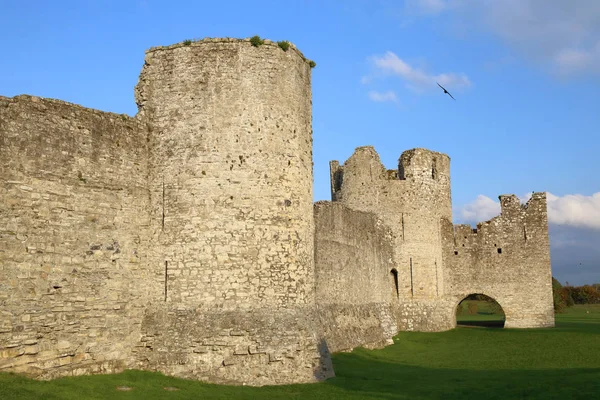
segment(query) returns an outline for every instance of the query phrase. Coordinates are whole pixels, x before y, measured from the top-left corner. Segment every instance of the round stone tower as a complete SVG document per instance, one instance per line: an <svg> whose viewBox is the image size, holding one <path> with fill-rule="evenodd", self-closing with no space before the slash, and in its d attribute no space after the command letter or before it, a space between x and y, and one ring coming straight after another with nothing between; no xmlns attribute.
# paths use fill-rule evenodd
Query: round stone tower
<svg viewBox="0 0 600 400"><path fill-rule="evenodd" d="M154 209L154 226L164 255L166 283L164 289L167 302L227 310L312 303L313 299L312 143L310 65L292 45L286 52L270 41L256 48L248 40L226 39L208 39L203 41L148 50L136 93L139 115L150 127L152 202Z"/></svg>
<svg viewBox="0 0 600 400"><path fill-rule="evenodd" d="M444 154L424 149L418 148L403 152L399 161L399 178L405 182L402 198L403 219L402 224L403 232L399 255L399 262L408 268L411 285L410 298L419 299L435 298L443 295L442 247L441 242L440 219L445 218L452 220L450 184L450 158Z"/></svg>
<svg viewBox="0 0 600 400"><path fill-rule="evenodd" d="M415 212L419 212L440 217L452 218L451 207L450 174L450 158L445 154L421 148L417 148L403 152L399 160L399 179L406 180L410 187L410 194L411 198L407 200L405 207Z"/></svg>
<svg viewBox="0 0 600 400"><path fill-rule="evenodd" d="M314 294L311 86L311 69L308 60L292 45L286 51L269 40L255 47L249 40L227 39L206 39L148 50L136 92L139 119L147 124L150 152L149 181L152 210L152 242L150 258L155 265L155 286L150 297L154 304L149 307L141 327L143 351L138 352L139 367L159 370L169 374L226 383L271 384L315 381L332 373L327 348L319 340L313 320Z"/></svg>

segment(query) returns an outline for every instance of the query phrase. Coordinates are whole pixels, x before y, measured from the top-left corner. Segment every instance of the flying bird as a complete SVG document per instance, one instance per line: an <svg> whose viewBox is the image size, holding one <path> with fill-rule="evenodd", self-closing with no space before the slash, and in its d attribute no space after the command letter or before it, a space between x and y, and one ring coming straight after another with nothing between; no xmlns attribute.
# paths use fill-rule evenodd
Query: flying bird
<svg viewBox="0 0 600 400"><path fill-rule="evenodd" d="M454 100L456 99L442 86L438 83L436 82L440 88L442 88L445 94L447 94Z"/></svg>

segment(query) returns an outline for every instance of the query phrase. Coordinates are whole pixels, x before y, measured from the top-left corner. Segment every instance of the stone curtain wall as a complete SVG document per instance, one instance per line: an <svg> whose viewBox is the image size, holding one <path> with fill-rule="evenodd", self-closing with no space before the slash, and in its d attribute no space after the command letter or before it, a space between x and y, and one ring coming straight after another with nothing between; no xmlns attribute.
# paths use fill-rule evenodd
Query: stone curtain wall
<svg viewBox="0 0 600 400"><path fill-rule="evenodd" d="M14 371L44 377L95 372L112 372L122 369L131 357L131 349L139 337L145 294L153 275L146 270L145 231L148 225L148 192L145 187L147 160L146 132L131 118L92 110L60 101L27 96L11 98L0 97L0 248L0 371Z"/></svg>
<svg viewBox="0 0 600 400"><path fill-rule="evenodd" d="M316 293L317 303L322 304L338 303L347 304L389 303L398 300L397 290L391 272L395 265L391 257L393 246L392 232L374 214L352 210L340 204L321 201L315 204L315 227Z"/></svg>
<svg viewBox="0 0 600 400"><path fill-rule="evenodd" d="M339 203L317 202L315 206L315 258L316 300L319 307L319 325L331 351L347 350L362 345L379 346L390 342L397 329L391 309L391 303L398 304L398 294L394 277L392 271L395 267L391 256L394 244L392 233L374 214L352 210Z"/></svg>
<svg viewBox="0 0 600 400"><path fill-rule="evenodd" d="M180 377L226 384L246 384L253 385L302 383L320 381L333 376L333 369L328 341L322 338L317 340L315 336L318 319L313 306L300 306L286 309L262 308L250 312L228 311L200 311L189 308L156 307L147 311L142 328L144 335L141 339L138 355L141 361L136 367L145 369L156 370Z"/></svg>
<svg viewBox="0 0 600 400"><path fill-rule="evenodd" d="M454 300L448 312L453 316L457 304L469 294L482 293L495 299L502 307L506 315L505 328L529 328L554 326L554 316L552 294L546 199L545 193L534 193L532 197L525 205L521 205L518 198L513 195L500 196L502 211L501 215L478 225L475 231L468 225L452 225L450 221L445 220L443 231L445 278L447 285L447 292Z"/></svg>

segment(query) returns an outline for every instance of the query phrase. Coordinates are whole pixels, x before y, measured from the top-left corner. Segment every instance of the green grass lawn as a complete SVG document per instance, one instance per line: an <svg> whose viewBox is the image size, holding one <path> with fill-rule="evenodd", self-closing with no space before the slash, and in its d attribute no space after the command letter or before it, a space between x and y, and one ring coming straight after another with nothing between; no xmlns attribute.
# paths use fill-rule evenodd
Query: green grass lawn
<svg viewBox="0 0 600 400"><path fill-rule="evenodd" d="M197 399L484 399L600 399L600 306L576 306L557 316L557 327L549 329L516 330L510 329L476 329L461 327L451 331L436 333L401 332L395 339L395 344L380 350L358 349L351 353L334 354L334 365L337 377L318 384L279 386L255 388L212 385L166 377L161 374L135 371L114 375L101 375L59 379L47 382L30 380L11 374L0 374L0 399ZM133 389L128 392L118 391L117 386L127 386ZM165 391L164 387L175 387L178 391Z"/></svg>

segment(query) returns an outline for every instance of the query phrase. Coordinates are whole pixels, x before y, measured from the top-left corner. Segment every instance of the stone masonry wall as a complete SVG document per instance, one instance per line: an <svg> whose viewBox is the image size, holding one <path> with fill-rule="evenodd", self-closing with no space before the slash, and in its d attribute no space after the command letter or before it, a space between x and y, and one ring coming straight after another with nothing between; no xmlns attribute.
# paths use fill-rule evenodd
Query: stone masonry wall
<svg viewBox="0 0 600 400"><path fill-rule="evenodd" d="M138 340L144 304L144 293L152 276L145 268L145 230L147 226L148 192L145 186L147 159L146 132L130 117L96 111L60 101L27 96L11 98L0 97L0 239L0 371L14 371L42 377L99 372L111 372L121 370L131 357L131 349Z"/></svg>
<svg viewBox="0 0 600 400"><path fill-rule="evenodd" d="M439 323L435 323L431 313L413 312L408 304L416 304L416 310L435 309L444 292L443 265L440 229L440 217L451 217L450 178L450 161L447 155L423 149L412 149L401 154L398 170L386 170L373 147L358 147L353 154L341 167L337 161L331 162L332 195L335 202L339 202L352 209L374 213L390 228L395 242L392 256L398 273L399 287L399 302L402 306L398 322L403 329L418 330L440 330L449 328L448 321L441 317Z"/></svg>
<svg viewBox="0 0 600 400"><path fill-rule="evenodd" d="M322 201L315 203L315 258L318 268L315 273L316 285L316 297L319 304L339 303L346 304L387 303L398 300L398 292L391 272L395 265L391 256L394 243L391 230L373 214L349 209L341 204Z"/></svg>
<svg viewBox="0 0 600 400"><path fill-rule="evenodd" d="M248 40L226 39L209 39L186 46L182 44L148 50L136 92L140 119L151 127L150 144L151 151L150 180L153 240L165 255L157 267L166 270L166 302L183 306L228 310L251 309L259 307L286 307L298 304L314 304L313 283L312 148L310 67L302 55L293 47L286 52L271 42L255 48Z"/></svg>
<svg viewBox="0 0 600 400"><path fill-rule="evenodd" d="M399 330L435 331L450 329L456 325L455 312L457 304L469 294L482 293L495 298L504 308L507 316L506 327L534 327L553 326L551 276L545 196L537 193L525 207L521 207L516 196L501 196L502 215L479 226L476 233L468 226L453 226L451 222L450 172L449 159L446 155L423 149L406 150L400 158L398 170L385 170L373 147L358 147L354 153L341 167L336 160L331 163L332 196L335 201L355 210L372 212L384 221L391 231L396 243L392 252L399 279L399 305L393 309ZM352 293L352 286L345 288Z"/></svg>
<svg viewBox="0 0 600 400"><path fill-rule="evenodd" d="M170 375L225 384L247 384L251 385L303 383L320 381L334 375L327 341L323 339L315 340L315 328L317 321L314 307L304 306L284 309L262 308L248 312L226 311L209 312L187 308L176 309L166 306L149 309L144 319L142 327L144 334L137 349L140 362L137 368L161 371Z"/></svg>
<svg viewBox="0 0 600 400"><path fill-rule="evenodd" d="M392 257L394 243L392 233L374 214L352 210L341 204L321 201L315 204L315 259L316 301L319 307L320 327L331 351L347 350L361 345L379 346L390 342L397 330L391 306L398 303L397 272Z"/></svg>
<svg viewBox="0 0 600 400"><path fill-rule="evenodd" d="M469 294L480 293L494 298L502 307L506 316L505 326L511 328L554 327L554 318L548 233L546 197L545 193L534 193L531 198L525 205L521 205L519 199L513 195L500 196L502 211L501 215L478 225L476 230L467 225L454 225L448 220L444 221L443 233L445 277L448 287L447 293L454 299L448 312L454 314L457 304Z"/></svg>
<svg viewBox="0 0 600 400"><path fill-rule="evenodd" d="M386 345L398 330L437 331L454 327L456 305L468 294L481 293L494 297L506 312L506 327L554 326L545 194L537 192L524 207L515 196L501 196L502 215L479 225L476 232L463 225L452 226L449 157L423 148L403 152L396 170L386 170L372 147L361 147L342 165L331 162L332 201L313 204L311 72L307 59L292 45L286 52L270 40L255 48L248 40L207 39L198 42L148 49L135 94L139 110L135 118L92 110L61 101L27 96L0 99L0 369L45 378L139 368L213 382L256 385L313 382L334 376L329 352Z"/></svg>

